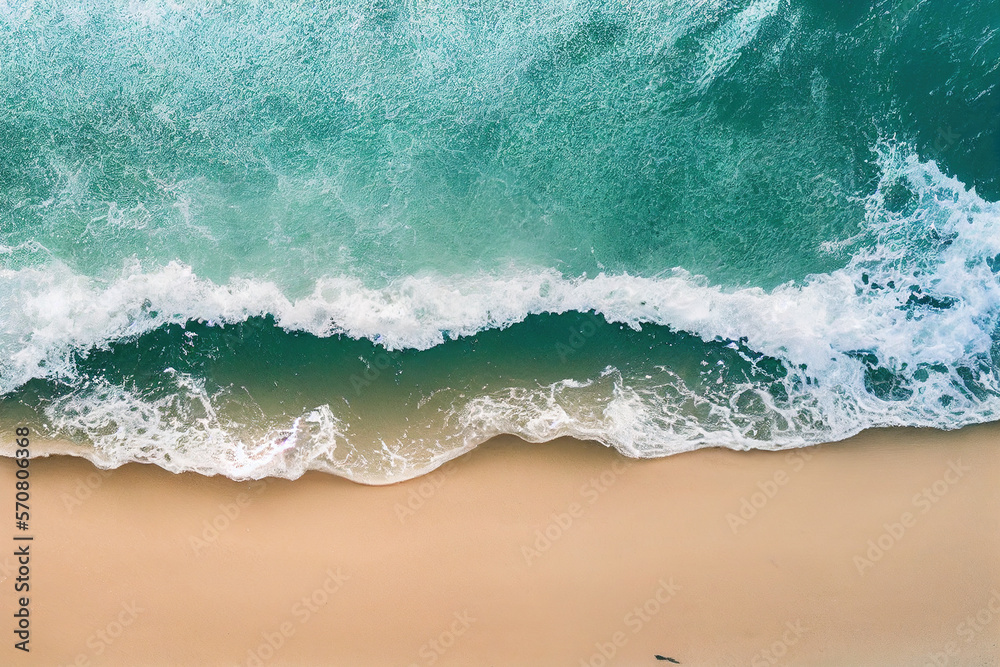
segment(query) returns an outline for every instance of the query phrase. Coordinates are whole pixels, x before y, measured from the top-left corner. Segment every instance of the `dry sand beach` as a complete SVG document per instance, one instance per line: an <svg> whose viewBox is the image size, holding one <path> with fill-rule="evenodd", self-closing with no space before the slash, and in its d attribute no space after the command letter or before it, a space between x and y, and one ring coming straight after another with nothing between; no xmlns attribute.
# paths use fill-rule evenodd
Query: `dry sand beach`
<svg viewBox="0 0 1000 667"><path fill-rule="evenodd" d="M995 665L1000 658L1000 427L986 424L949 433L910 429L867 432L846 442L786 452L704 450L663 459L632 461L598 445L565 439L538 446L503 436L421 479L375 488L314 472L296 481L235 482L134 464L105 472L78 458L58 456L32 461L31 654L15 650L10 632L0 662L14 665L672 665L711 665ZM2 559L5 615L11 627L16 564L10 548ZM0 470L3 497L13 498L14 463L4 458Z"/></svg>

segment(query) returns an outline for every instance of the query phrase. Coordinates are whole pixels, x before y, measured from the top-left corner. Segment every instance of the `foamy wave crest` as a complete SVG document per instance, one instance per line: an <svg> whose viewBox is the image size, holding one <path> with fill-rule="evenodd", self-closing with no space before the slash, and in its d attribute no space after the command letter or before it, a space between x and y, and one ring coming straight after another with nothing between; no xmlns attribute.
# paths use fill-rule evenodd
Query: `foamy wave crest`
<svg viewBox="0 0 1000 667"><path fill-rule="evenodd" d="M433 458L378 467L386 477L412 475L503 431L537 441L565 435L597 439L634 456L653 456L708 445L774 448L842 438L874 425L914 425L952 428L996 418L1000 409L1000 354L996 341L1000 312L1000 208L899 147L879 146L883 175L877 190L868 198L865 231L847 242L854 255L844 268L766 291L760 288L726 289L679 269L661 276L604 275L570 278L550 269L512 270L507 275L409 276L377 289L348 277L320 279L310 295L291 300L272 283L239 279L222 286L199 277L180 262L147 272L130 265L116 280L106 281L76 275L63 265L0 272L5 303L0 355L1 390L8 393L35 377L75 381L74 356L173 323L195 320L231 323L270 313L284 329L369 339L389 349L427 349L450 339L523 321L529 314L596 311L607 320L638 328L649 322L696 334L706 340L731 340L781 361L787 369L781 406L753 387L726 387L718 397L684 396L683 382L641 382L618 375L602 400L591 404L561 397L583 395L585 388L564 386L486 394L454 406L448 444L436 448ZM160 442L175 455L187 446L215 453L177 466L209 470L206 460L227 461L215 469L255 476L317 466L346 475L330 457L339 418L318 408L291 425L272 425L294 434L307 425L329 435L312 439L326 444L292 465L298 436L259 435L261 445L232 449L232 434L203 407L204 417L191 417L198 401L187 399L190 407L170 406L170 414L186 416L174 426L158 424L158 432L170 433L197 423L198 443ZM112 414L145 414L109 387L95 387L47 408L54 425L106 438L122 425ZM747 420L751 411L765 420ZM710 408L699 418L699 404Z"/></svg>
<svg viewBox="0 0 1000 667"><path fill-rule="evenodd" d="M332 412L329 405L321 405L285 423L263 423L257 418L252 425L221 415L220 403L225 403L224 390L213 395L206 390L204 380L170 370L172 393L157 397L145 395L138 391L103 381L90 382L46 406L45 413L54 432L72 438L87 439L93 445L74 452L107 469L131 462L152 463L174 472L194 471L208 475L222 474L234 479L258 479L270 476L296 478L311 469L321 470L360 481L390 481L408 471L398 460L376 469L345 437L342 423ZM369 479L365 472L374 469L382 474L376 479Z"/></svg>
<svg viewBox="0 0 1000 667"><path fill-rule="evenodd" d="M220 474L235 479L296 478L309 470L319 470L369 484L391 483L419 476L499 434L511 433L537 443L565 435L600 441L632 457L662 456L708 445L737 447L774 446L778 438L801 445L806 441L791 420L790 408L777 406L765 390L747 384L702 394L692 391L678 374L660 367L636 383L609 366L597 377L583 381L565 380L546 386L511 388L474 397L445 389L438 405L420 404L402 421L367 424L344 405L337 412L325 403L290 419L263 420L251 404L243 420L234 409L229 388L210 393L201 379L171 370L168 391L146 392L101 380L88 383L46 405L45 413L53 432L74 441L87 440L93 445L72 451L107 469L131 462L153 463L168 470ZM764 409L742 416L736 406L749 397Z"/></svg>
<svg viewBox="0 0 1000 667"><path fill-rule="evenodd" d="M749 383L720 383L717 390L692 390L678 374L660 366L643 377L625 377L610 367L599 381L612 382L602 401L571 399L580 387L560 384L534 391L501 392L473 399L462 413L464 426L481 434L512 433L534 442L566 435L598 440L634 457L661 456L706 446L775 449L843 439L870 427L907 425L950 429L996 419L1000 413L1000 206L982 199L954 178L900 148L884 144L877 147L883 175L876 191L866 200L866 231L843 243L855 252L845 268L767 291L756 289L726 290L678 270L672 276L656 279L600 276L592 281L560 284L559 302L580 310L595 308L608 319L637 327L649 321L696 333L704 339L725 338L782 361L787 371L777 392Z"/></svg>
<svg viewBox="0 0 1000 667"><path fill-rule="evenodd" d="M455 431L446 422L431 424L436 427L429 442L424 428L415 429L418 433L394 430L392 424L376 437L359 434L349 409L338 415L325 403L292 418L266 419L250 398L241 416L228 388L209 393L203 379L169 369L168 391L147 392L102 380L89 381L44 406L51 434L90 444L66 451L61 442L46 451L44 443L35 454L68 453L81 456L106 469L132 462L150 463L174 472L192 471L207 475L220 474L239 480L279 477L294 479L313 469L369 484L391 483L418 476L475 447L491 436L479 437L475 429ZM423 415L432 423L437 415Z"/></svg>

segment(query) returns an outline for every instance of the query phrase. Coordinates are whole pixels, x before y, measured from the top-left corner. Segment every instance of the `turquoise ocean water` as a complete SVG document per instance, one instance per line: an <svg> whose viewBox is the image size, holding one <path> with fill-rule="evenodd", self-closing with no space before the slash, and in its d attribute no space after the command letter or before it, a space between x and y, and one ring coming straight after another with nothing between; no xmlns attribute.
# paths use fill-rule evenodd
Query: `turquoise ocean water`
<svg viewBox="0 0 1000 667"><path fill-rule="evenodd" d="M82 454L107 467L132 460L238 478L290 476L315 468L366 482L393 481L423 473L502 432L539 442L563 435L598 440L631 456L660 456L707 446L774 449L840 439L873 425L956 427L1000 416L1000 3L929 0L836 3L800 0L418 1L287 2L8 0L0 6L0 423L29 423L42 435L78 443Z"/></svg>

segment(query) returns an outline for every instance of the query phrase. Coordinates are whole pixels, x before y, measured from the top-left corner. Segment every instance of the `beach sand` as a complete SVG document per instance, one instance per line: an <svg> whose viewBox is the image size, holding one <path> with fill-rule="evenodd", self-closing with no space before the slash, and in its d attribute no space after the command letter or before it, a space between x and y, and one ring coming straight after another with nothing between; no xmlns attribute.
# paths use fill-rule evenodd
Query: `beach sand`
<svg viewBox="0 0 1000 667"><path fill-rule="evenodd" d="M0 568L6 640L0 664L21 665L669 665L668 657L684 665L1000 665L1000 426L988 424L951 433L903 428L868 432L844 442L788 452L736 452L712 449L655 460L631 461L599 445L566 439L539 445L503 436L421 479L373 488L317 472L295 481L238 482L135 465L101 472L86 461L66 456L35 459L31 469L30 654L14 649L15 570L13 516ZM12 506L15 464L0 461L0 496Z"/></svg>

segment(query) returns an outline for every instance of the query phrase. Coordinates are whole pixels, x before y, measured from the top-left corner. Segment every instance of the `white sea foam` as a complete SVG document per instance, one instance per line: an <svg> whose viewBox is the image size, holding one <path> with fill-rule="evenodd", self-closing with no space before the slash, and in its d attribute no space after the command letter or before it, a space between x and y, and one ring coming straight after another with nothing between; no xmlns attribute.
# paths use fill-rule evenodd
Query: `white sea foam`
<svg viewBox="0 0 1000 667"><path fill-rule="evenodd" d="M427 349L448 339L517 323L532 314L592 310L635 329L650 322L693 333L704 339L742 340L751 349L781 360L789 372L783 383L789 398L780 405L758 387L721 387L719 396L695 395L665 368L646 382L621 377L614 369L578 387L570 383L477 396L455 406L447 442L419 463L408 462L400 440L380 454L351 453L335 413L325 405L247 444L234 445L232 430L211 415L211 402L189 378L184 407L173 397L138 400L110 386L97 387L48 406L49 418L61 429L88 434L114 460L154 460L162 465L245 476L299 473L310 466L368 479L412 476L502 431L538 441L564 435L597 439L635 456L654 456L711 444L741 448L792 446L845 437L872 425L919 425L952 428L998 416L1000 388L993 352L1000 311L1000 208L900 148L880 147L884 179L867 204L867 232L853 242L854 255L845 268L766 291L758 288L726 289L679 269L665 276L602 275L570 278L550 269L511 271L508 275L408 276L378 290L349 277L322 278L308 296L292 300L267 281L235 280L223 286L199 277L180 262L149 271L128 265L117 280L103 282L75 274L58 262L39 268L0 271L0 288L5 305L0 333L0 390L9 393L33 377L75 379L74 355L175 322L195 320L231 323L270 313L286 329L370 339L390 349ZM906 186L914 199L904 212L886 206L890 190ZM873 389L871 373L882 368L900 391ZM751 421L737 406L739 400L756 400L761 418ZM579 400L602 386L601 401ZM190 423L192 407L201 402L203 415ZM159 415L169 413L185 419L168 423ZM128 427L127 414L142 422ZM157 432L155 443L141 434Z"/></svg>

